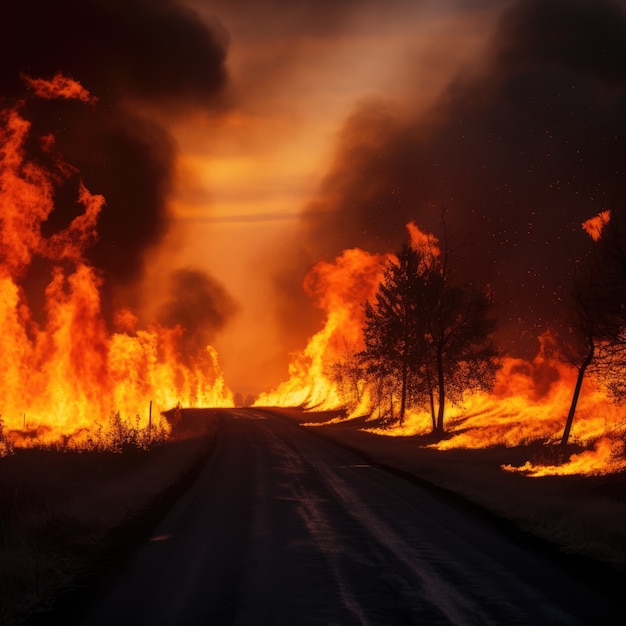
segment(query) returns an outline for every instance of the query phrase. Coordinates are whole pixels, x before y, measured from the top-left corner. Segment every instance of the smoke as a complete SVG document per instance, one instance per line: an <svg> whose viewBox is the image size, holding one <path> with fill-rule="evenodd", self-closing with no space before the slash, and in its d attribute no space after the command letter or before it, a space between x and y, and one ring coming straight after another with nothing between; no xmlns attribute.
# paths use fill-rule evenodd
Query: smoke
<svg viewBox="0 0 626 626"><path fill-rule="evenodd" d="M167 129L143 113L147 110L176 113L194 108L214 108L225 83L226 36L215 21L212 28L177 0L27 0L6 4L0 26L0 92L7 103L21 101L27 118L33 122L28 156L58 168L60 156L66 161L58 178L63 181L55 197L56 208L45 226L46 236L65 228L82 209L77 202L81 179L90 191L104 196L107 203L99 219L97 241L87 252L88 259L103 273L109 301L117 288L129 284L141 277L146 250L161 241L170 224L167 203L173 184L176 146ZM79 82L98 102L94 103L36 98L37 79L49 80L60 74ZM40 151L40 137L55 135L54 150ZM30 282L37 282L41 268L34 267ZM68 163L77 170L69 177Z"/></svg>
<svg viewBox="0 0 626 626"><path fill-rule="evenodd" d="M170 298L161 308L157 317L160 322L170 328L178 325L184 329L183 340L184 358L193 358L201 355L208 345L212 344L218 332L221 331L238 309L236 303L221 284L201 270L187 268L175 271L170 278Z"/></svg>
<svg viewBox="0 0 626 626"><path fill-rule="evenodd" d="M626 15L622 4L601 0L523 0L504 12L480 62L458 74L427 113L401 114L386 102L371 100L360 104L342 129L333 163L316 196L304 212L292 268L278 279L294 293L306 265L321 257L332 258L343 249L358 246L375 253L398 249L406 236L406 224L413 220L422 228L440 234L440 207L450 207L452 243L461 244L468 268L490 285L496 299L502 336L509 349L520 354L536 354L536 337L554 322L574 262L588 251L591 242L580 226L585 220L616 204L623 204L626 193Z"/></svg>

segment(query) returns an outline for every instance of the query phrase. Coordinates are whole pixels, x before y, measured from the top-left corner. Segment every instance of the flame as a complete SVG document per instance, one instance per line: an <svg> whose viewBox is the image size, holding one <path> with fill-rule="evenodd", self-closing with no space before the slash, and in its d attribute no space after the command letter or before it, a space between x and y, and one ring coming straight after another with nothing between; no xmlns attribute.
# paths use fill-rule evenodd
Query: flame
<svg viewBox="0 0 626 626"><path fill-rule="evenodd" d="M327 424L367 415L370 421L377 421L377 412L364 379L360 381L361 391L357 399L349 397L331 374L333 367L346 358L345 345L352 345L355 352L363 348L362 328L363 322L362 303L374 296L382 275L382 265L393 255L373 255L357 249L346 251L332 263L323 262L316 265L305 281L305 289L328 314L324 326L309 342L305 349L295 355L289 370L290 378L272 392L259 397L255 405L301 406L323 410L345 409L344 417L335 417ZM539 337L539 351L533 360L503 357L494 388L490 393L467 391L460 403L447 409L446 437L430 446L442 450L461 448L477 449L497 446L524 446L534 442L556 445L563 431L577 375L575 368L557 359L557 341L549 331ZM528 464L516 469L532 476L569 473L593 474L618 471L626 466L620 439L626 436L626 410L613 402L600 381L587 374L569 440L590 449L572 457L568 463L557 466ZM402 425L370 427L363 430L385 436L420 436L430 434L432 421L430 412L409 408ZM407 226L411 243L433 259L440 254L438 240L410 222ZM608 218L601 214L596 218L601 221Z"/></svg>
<svg viewBox="0 0 626 626"><path fill-rule="evenodd" d="M115 411L126 417L141 415L142 424L148 421L148 409L152 402L157 413L178 404L194 405L233 406L232 394L225 385L214 348L207 346L203 354L194 358L182 354L182 327L168 328L155 323L145 329L137 329L137 319L130 310L119 310L115 316L118 332L110 333L105 322L100 301L101 275L85 258L85 252L96 239L98 217L105 208L105 198L91 193L81 182L77 199L82 211L66 228L48 237L42 235L41 228L54 209L54 190L60 176L76 171L63 162L54 174L27 157L24 146L31 129L17 107L0 112L0 195L3 209L0 217L0 334L2 345L0 364L0 413L6 429L18 445L26 445L26 432L36 434L41 442L54 442L71 437L79 444L105 425L108 417ZM45 291L44 321L35 321L21 281L35 258L47 259L53 268ZM34 89L48 97L55 93L84 100L85 96L76 82L57 77L51 83L29 80ZM54 142L48 135L43 142L44 148L50 148Z"/></svg>
<svg viewBox="0 0 626 626"><path fill-rule="evenodd" d="M540 336L540 348L533 361L504 357L493 392L468 394L458 406L452 407L448 415L447 438L429 446L443 451L458 448L478 449L496 446L514 447L539 442L549 445L557 444L563 431L577 374L576 369L554 357L555 339L549 332ZM594 449L572 456L568 463L561 465L535 465L529 462L518 468L504 466L509 471L520 471L531 476L554 474L600 474L618 471L626 467L626 459L620 457L623 451L621 440L626 434L626 409L616 405L607 395L600 381L590 375L584 384L571 435L571 441ZM377 434L392 436L426 435L429 431L430 414L422 412L409 412L402 427L366 429Z"/></svg>
<svg viewBox="0 0 626 626"><path fill-rule="evenodd" d="M304 287L308 294L316 299L316 304L327 312L327 318L322 329L311 338L304 350L295 355L289 367L289 379L269 393L261 394L255 402L255 406L302 406L319 410L328 410L344 407L346 403L338 384L331 374L331 366L343 358L346 348L350 346L355 350L363 349L361 329L363 321L362 303L373 296L380 281L382 269L386 256L374 254L356 248L347 250L332 262L318 262L305 279Z"/></svg>
<svg viewBox="0 0 626 626"><path fill-rule="evenodd" d="M611 213L608 209L583 222L582 227L593 240L594 241L598 241L602 234L604 228L609 222L611 217Z"/></svg>
<svg viewBox="0 0 626 626"><path fill-rule="evenodd" d="M536 477L552 475L573 475L577 474L594 475L602 475L619 472L626 469L626 458L623 457L624 445L622 441L603 436L595 444L594 448L571 456L567 463L560 465L536 465L528 461L522 466L517 467L510 465L505 465L501 467L507 471L520 472L532 477Z"/></svg>
<svg viewBox="0 0 626 626"><path fill-rule="evenodd" d="M31 90L39 97L46 99L55 99L60 98L69 100L74 99L89 104L95 104L98 99L90 94L79 82L58 72L52 79L48 80L40 78L32 78L27 75L22 75L22 79Z"/></svg>
<svg viewBox="0 0 626 626"><path fill-rule="evenodd" d="M415 223L411 221L406 226L412 246L413 248L422 252L426 259L439 257L441 253L439 246L439 240L431 233L426 232L420 229Z"/></svg>

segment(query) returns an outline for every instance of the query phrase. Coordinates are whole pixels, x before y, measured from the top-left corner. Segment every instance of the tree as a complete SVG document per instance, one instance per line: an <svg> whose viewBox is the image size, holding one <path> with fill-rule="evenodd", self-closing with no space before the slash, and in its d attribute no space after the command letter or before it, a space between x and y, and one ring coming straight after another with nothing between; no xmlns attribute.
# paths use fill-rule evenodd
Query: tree
<svg viewBox="0 0 626 626"><path fill-rule="evenodd" d="M597 266L595 291L600 302L602 313L602 324L599 332L602 345L602 368L603 378L609 391L617 402L623 402L626 398L626 381L624 375L626 368L626 212L623 208L619 210L612 210L605 219L600 237L596 242L593 252L595 265Z"/></svg>
<svg viewBox="0 0 626 626"><path fill-rule="evenodd" d="M341 397L345 399L348 405L354 407L359 405L362 399L365 384L364 376L363 365L359 357L359 350L354 344L344 341L344 347L340 359L331 365L330 370L330 377L337 385L340 391Z"/></svg>
<svg viewBox="0 0 626 626"><path fill-rule="evenodd" d="M587 371L598 356L598 343L602 335L603 320L605 311L602 302L598 280L598 267L589 258L583 263L578 265L574 274L573 285L569 293L570 305L570 322L567 327L567 334L561 335L561 354L563 359L575 367L577 371L577 377L560 445L567 445L573 422L582 385Z"/></svg>
<svg viewBox="0 0 626 626"><path fill-rule="evenodd" d="M602 373L602 378L609 389L617 399L624 396L623 371L626 359L626 311L624 307L626 300L626 239L623 218L619 222L614 213L603 212L595 220L601 219L601 225L594 239L594 246L585 259L577 263L568 295L570 303L569 318L564 325L566 329L561 338L561 357L577 369L577 377L560 444L565 447L568 442L576 411L578 400L586 373L591 370Z"/></svg>
<svg viewBox="0 0 626 626"><path fill-rule="evenodd" d="M431 392L437 397L437 418L434 427L437 432L443 433L447 399L458 401L467 390L486 390L492 388L498 367L498 353L492 340L492 335L495 328L495 319L490 317L491 299L487 288L481 288L471 283L461 281L457 273L450 268L450 251L445 237L444 247L436 262L428 270L429 274L428 281L432 286L427 319L427 347L426 356L429 369L435 373L430 380L435 387Z"/></svg>
<svg viewBox="0 0 626 626"><path fill-rule="evenodd" d="M433 248L433 238L416 238L417 244L405 243L395 260L387 265L374 302L365 304L364 350L362 357L372 373L385 365L391 372L400 396L399 422L403 421L407 405L419 396L428 396L434 431L443 432L446 400L458 401L467 389L489 389L493 385L498 365L497 353L491 338L496 322L490 317L491 301L488 291L460 279L458 272L452 272L449 266L450 253L445 236L443 251ZM437 412L435 417L435 398L437 402Z"/></svg>
<svg viewBox="0 0 626 626"><path fill-rule="evenodd" d="M424 313L427 301L427 287L423 270L424 257L407 242L397 254L397 258L388 262L373 303L365 302L365 324L363 330L365 348L361 354L368 376L379 392L388 387L390 380L396 382L390 389L398 388L400 397L399 422L403 423L408 401L411 379L420 372L416 366L424 349L425 336ZM393 397L390 404L393 417Z"/></svg>

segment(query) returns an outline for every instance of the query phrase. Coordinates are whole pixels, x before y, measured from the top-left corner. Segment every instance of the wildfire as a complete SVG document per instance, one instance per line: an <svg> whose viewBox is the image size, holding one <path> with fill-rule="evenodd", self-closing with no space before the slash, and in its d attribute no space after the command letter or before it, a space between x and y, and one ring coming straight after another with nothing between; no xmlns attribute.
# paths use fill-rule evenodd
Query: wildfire
<svg viewBox="0 0 626 626"><path fill-rule="evenodd" d="M254 406L302 406L319 410L328 410L345 407L346 402L345 395L338 380L332 374L332 366L345 359L348 353L362 349L361 326L363 322L362 303L373 295L379 283L385 256L371 254L359 249L349 249L332 262L319 262L306 277L304 287L306 291L327 314L327 318L322 329L310 339L305 349L295 355L289 369L289 379L278 386L274 391L260 395Z"/></svg>
<svg viewBox="0 0 626 626"><path fill-rule="evenodd" d="M17 107L0 112L0 196L2 207L0 219L0 325L2 348L0 363L0 410L5 429L18 445L27 445L34 435L40 441L51 442L70 437L78 445L103 426L113 411L125 417L140 415L142 424L147 424L150 402L157 412L179 404L194 405L233 406L232 395L224 383L215 351L208 345L205 353L193 359L181 353L183 329L165 327L155 323L145 329L136 330L136 319L129 310L121 310L116 316L118 332L109 332L102 312L100 291L103 281L98 271L86 261L85 252L97 237L98 216L105 208L105 198L92 194L81 182L78 201L83 211L64 229L48 237L42 235L42 226L54 210L54 191L62 177L76 172L59 158L54 173L27 157L24 146L32 127ZM26 294L24 278L35 259L45 259L52 270L45 291L44 320L35 320ZM43 98L64 97L94 103L95 99L77 81L58 75L50 81L25 79L29 86ZM53 151L54 137L41 138L44 149Z"/></svg>
<svg viewBox="0 0 626 626"><path fill-rule="evenodd" d="M358 366L352 370L352 390L345 387L346 370L350 370L350 361L363 346L362 329L363 322L362 303L373 296L381 279L381 269L387 256L373 255L357 249L346 251L332 263L318 263L306 279L305 289L328 314L322 329L310 339L305 349L294 357L289 370L290 378L273 391L258 398L256 405L299 406L316 410L346 409L346 419L370 414L373 421L377 412L362 376L358 379ZM447 436L432 446L440 449L465 448L510 447L539 442L551 445L558 442L562 433L576 378L576 369L556 358L556 341L549 332L539 337L540 349L532 361L503 357L494 389L489 393L468 391L460 403L451 406L447 414ZM610 399L600 382L589 376L585 382L571 436L572 441L593 449L572 456L568 462L558 466L536 466L528 463L519 468L505 467L508 471L520 471L532 476L573 473L597 474L618 471L626 467L621 440L626 434L625 411ZM430 412L413 408L406 413L404 423L366 429L376 434L388 436L427 435L431 430ZM438 240L411 223L407 226L412 243L436 256L439 252ZM600 228L607 218L601 215L594 219L594 225ZM334 374L344 367L344 384Z"/></svg>
<svg viewBox="0 0 626 626"><path fill-rule="evenodd" d="M430 446L442 450L461 448L477 449L498 446L513 447L538 442L548 445L557 444L562 433L577 374L572 367L551 356L554 339L547 333L540 337L540 350L532 362L508 357L503 359L496 385L491 393L468 393L460 404L451 408L448 418L448 437ZM600 474L618 471L626 467L621 440L626 434L626 417L624 408L616 405L607 395L600 382L590 377L585 386L572 431L572 440L582 445L595 448L570 457L569 461L561 465L536 465L529 462L520 467L504 466L507 471L518 471L531 476L578 474ZM375 434L390 436L424 435L428 433L430 417L426 412L413 411L408 414L403 426L367 429Z"/></svg>
<svg viewBox="0 0 626 626"><path fill-rule="evenodd" d="M600 475L623 471L626 467L626 460L623 456L624 445L621 441L607 437L602 437L595 444L594 449L584 451L579 454L573 454L567 463L560 465L538 465L528 462L519 467L504 464L503 469L510 471L520 472L532 477L537 477L551 475L572 475L577 474Z"/></svg>

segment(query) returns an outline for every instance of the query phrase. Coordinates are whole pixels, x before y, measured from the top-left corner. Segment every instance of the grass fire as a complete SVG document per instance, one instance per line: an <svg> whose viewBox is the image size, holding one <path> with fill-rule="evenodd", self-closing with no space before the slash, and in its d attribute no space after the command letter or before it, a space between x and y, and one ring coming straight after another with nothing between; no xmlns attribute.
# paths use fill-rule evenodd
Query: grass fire
<svg viewBox="0 0 626 626"><path fill-rule="evenodd" d="M626 6L623 0L524 0L450 3L390 1L384 11L374 1L327 3L244 0L241 10L222 0L177 0L118 3L28 0L9 9L0 28L0 554L0 623L14 624L50 610L61 592L103 570L102 563L132 550L207 468L220 446L223 420L278 420L357 451L367 462L460 496L515 527L616 571L626 572L624 492L626 462Z"/></svg>
<svg viewBox="0 0 626 626"><path fill-rule="evenodd" d="M91 441L97 432L108 429L108 415L118 412L124 421L139 416L141 426L148 429L149 409L153 403L156 423L160 412L177 405L232 406L232 397L223 380L215 351L208 345L198 355L181 354L185 330L179 326L168 327L156 322L140 329L131 310L124 308L114 312L115 331L108 331L100 302L101 273L84 258L87 247L97 239L98 216L106 205L105 197L93 194L79 181L77 202L80 211L64 229L45 237L41 231L55 209L56 189L70 177L80 176L55 150L53 135L40 138L41 148L54 164L49 169L27 155L25 145L31 140L31 124L22 116L19 104L2 112L0 189L3 212L1 217L2 257L0 281L3 352L1 378L3 405L4 436L17 446L65 441L78 449ZM43 262L48 273L44 275L43 297L43 320L34 315L27 297L30 266ZM69 79L56 77L55 81L35 83L50 97L83 97L84 88ZM61 80L62 90L55 86Z"/></svg>

